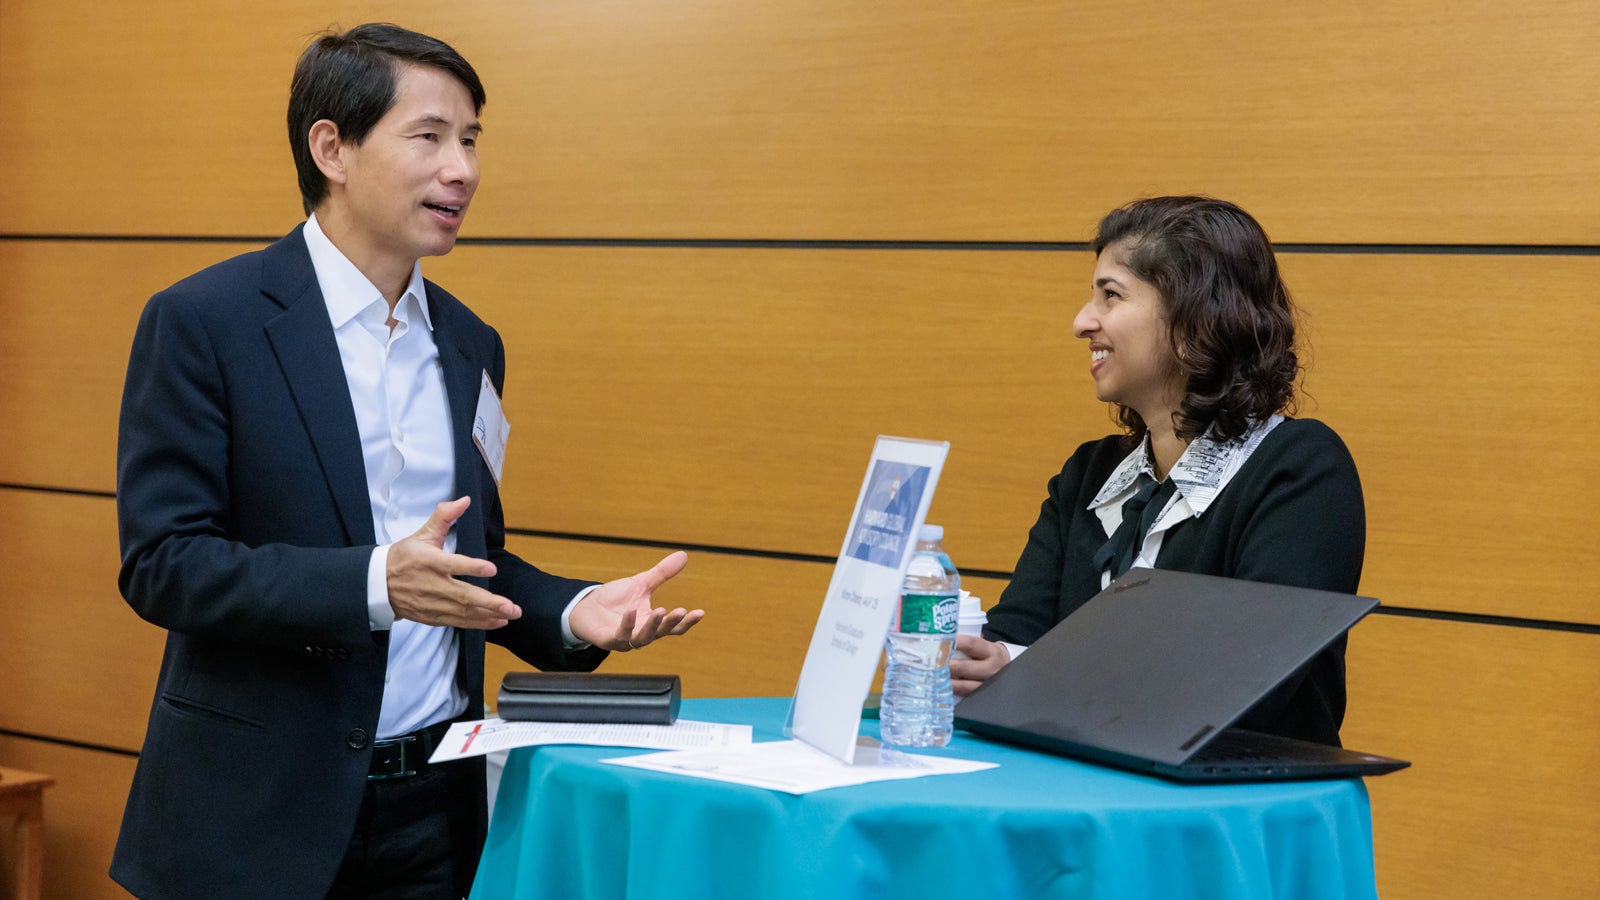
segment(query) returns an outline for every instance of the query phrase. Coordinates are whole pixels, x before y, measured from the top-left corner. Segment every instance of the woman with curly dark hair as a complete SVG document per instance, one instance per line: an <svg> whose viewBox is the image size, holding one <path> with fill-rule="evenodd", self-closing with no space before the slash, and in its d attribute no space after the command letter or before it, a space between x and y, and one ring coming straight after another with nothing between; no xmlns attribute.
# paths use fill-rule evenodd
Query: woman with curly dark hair
<svg viewBox="0 0 1600 900"><path fill-rule="evenodd" d="M1081 445L1049 483L1047 496L1005 592L990 613L983 638L962 636L957 646L969 658L951 663L957 694L968 693L1130 567L1150 567L1351 593L1357 590L1366 542L1364 508L1355 462L1335 432L1317 420L1291 418L1300 367L1295 348L1295 311L1269 241L1257 221L1232 203L1201 197L1163 197L1134 202L1105 216L1091 247L1097 258L1090 298L1073 321L1074 336L1087 342L1097 398L1114 405L1115 417L1127 432ZM1342 637L1244 716L1237 726L1336 745L1344 711L1344 641Z"/></svg>

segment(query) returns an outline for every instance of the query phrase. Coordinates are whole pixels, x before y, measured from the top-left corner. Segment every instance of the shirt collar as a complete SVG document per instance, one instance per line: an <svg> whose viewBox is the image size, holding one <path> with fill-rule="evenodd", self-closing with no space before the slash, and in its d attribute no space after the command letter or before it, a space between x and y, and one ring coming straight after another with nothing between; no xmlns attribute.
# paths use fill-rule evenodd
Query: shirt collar
<svg viewBox="0 0 1600 900"><path fill-rule="evenodd" d="M1088 509L1096 509L1109 503L1129 489L1142 473L1154 479L1155 475L1148 453L1148 439L1145 439L1118 464L1089 505Z"/></svg>
<svg viewBox="0 0 1600 900"><path fill-rule="evenodd" d="M322 230L314 213L308 217L303 233L316 275L334 328L339 329L375 303L387 303L381 291L337 248ZM418 261L413 268L406 292L414 297L424 324L432 331L431 314L427 303L425 286Z"/></svg>
<svg viewBox="0 0 1600 900"><path fill-rule="evenodd" d="M1284 420L1282 416L1276 414L1256 424L1238 438L1228 441L1216 441L1210 428L1199 438L1189 444L1169 473L1177 493L1182 496L1197 517L1201 516L1269 432ZM1155 471L1149 456L1149 443L1147 438L1119 463L1087 508L1093 510L1115 501L1143 474L1155 478Z"/></svg>

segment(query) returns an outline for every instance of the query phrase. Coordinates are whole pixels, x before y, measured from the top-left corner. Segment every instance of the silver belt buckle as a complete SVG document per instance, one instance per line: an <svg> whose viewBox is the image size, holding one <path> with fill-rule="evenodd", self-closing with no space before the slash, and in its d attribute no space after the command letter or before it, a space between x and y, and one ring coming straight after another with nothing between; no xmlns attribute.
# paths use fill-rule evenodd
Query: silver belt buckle
<svg viewBox="0 0 1600 900"><path fill-rule="evenodd" d="M400 771L388 774L368 775L368 780L386 780L411 776L416 774L415 770L410 767L407 750L407 746L416 740L416 735L408 735L398 738L375 742L374 747L375 752L379 747L390 747L398 745L399 751L399 767Z"/></svg>

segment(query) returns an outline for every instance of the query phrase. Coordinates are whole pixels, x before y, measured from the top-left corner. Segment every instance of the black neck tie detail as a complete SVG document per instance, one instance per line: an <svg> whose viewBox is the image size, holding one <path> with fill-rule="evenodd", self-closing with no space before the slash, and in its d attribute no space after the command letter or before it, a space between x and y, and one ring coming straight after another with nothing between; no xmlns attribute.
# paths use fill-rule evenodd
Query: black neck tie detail
<svg viewBox="0 0 1600 900"><path fill-rule="evenodd" d="M1159 484L1145 472L1138 476L1138 490L1121 506L1122 519L1120 525L1094 555L1093 563L1098 571L1110 570L1111 577L1115 578L1131 568L1146 535L1174 491L1173 479L1169 478Z"/></svg>

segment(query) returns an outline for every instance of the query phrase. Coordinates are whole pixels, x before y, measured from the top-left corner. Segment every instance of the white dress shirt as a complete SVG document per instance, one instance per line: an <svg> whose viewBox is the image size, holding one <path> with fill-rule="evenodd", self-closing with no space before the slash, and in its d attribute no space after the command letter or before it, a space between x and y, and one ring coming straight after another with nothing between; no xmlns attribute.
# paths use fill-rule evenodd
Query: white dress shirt
<svg viewBox="0 0 1600 900"><path fill-rule="evenodd" d="M463 713L468 701L456 678L459 650L455 629L395 619L387 591L386 564L389 545L418 531L438 503L455 496L455 464L449 405L419 265L415 265L405 293L394 308L395 327L388 328L389 308L383 294L327 238L312 214L303 231L334 330L359 430L377 546L369 562L367 599L369 623L374 630L390 630L388 666L378 727L379 739L398 736ZM453 531L446 538L444 551L454 552L456 537Z"/></svg>

